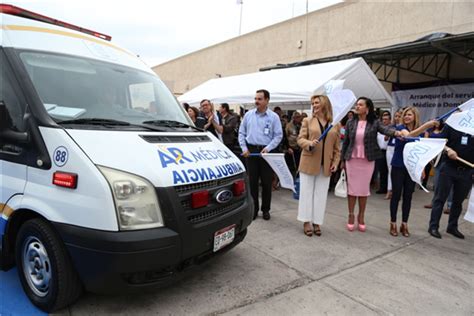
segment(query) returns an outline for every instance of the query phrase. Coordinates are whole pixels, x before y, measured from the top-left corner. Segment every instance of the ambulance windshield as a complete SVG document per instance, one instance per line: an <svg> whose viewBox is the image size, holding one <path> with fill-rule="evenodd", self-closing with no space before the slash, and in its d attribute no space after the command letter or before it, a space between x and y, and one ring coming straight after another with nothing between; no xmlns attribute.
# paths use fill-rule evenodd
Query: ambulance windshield
<svg viewBox="0 0 474 316"><path fill-rule="evenodd" d="M57 122L79 119L104 119L121 121L136 124L146 121L174 121L186 124L192 124L180 105L158 77L144 71L115 64L77 57L49 53L27 51L19 53L36 90L50 116Z"/></svg>

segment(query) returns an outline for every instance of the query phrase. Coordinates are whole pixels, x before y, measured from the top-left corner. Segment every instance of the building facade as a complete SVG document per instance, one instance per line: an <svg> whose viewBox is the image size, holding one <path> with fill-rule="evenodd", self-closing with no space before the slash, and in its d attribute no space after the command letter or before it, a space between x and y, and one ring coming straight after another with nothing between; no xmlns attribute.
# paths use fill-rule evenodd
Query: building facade
<svg viewBox="0 0 474 316"><path fill-rule="evenodd" d="M462 34L474 32L474 1L446 1L347 1L252 32L206 48L153 67L154 71L163 79L173 93L180 95L219 74L223 76L228 76L254 72L266 67L336 56L415 41L429 34L437 33ZM425 53L426 61L418 59L411 70L407 70L414 60L406 57L407 67L397 67L398 71L392 72L387 76L387 69L379 72L381 65L368 62L389 93L392 89L392 83L408 83L429 81L441 78L452 79L474 78L473 52L470 45L461 52L457 51L450 55L447 63L440 66L443 56L429 59L429 52ZM412 71L418 67L424 71ZM383 61L382 66L388 66Z"/></svg>

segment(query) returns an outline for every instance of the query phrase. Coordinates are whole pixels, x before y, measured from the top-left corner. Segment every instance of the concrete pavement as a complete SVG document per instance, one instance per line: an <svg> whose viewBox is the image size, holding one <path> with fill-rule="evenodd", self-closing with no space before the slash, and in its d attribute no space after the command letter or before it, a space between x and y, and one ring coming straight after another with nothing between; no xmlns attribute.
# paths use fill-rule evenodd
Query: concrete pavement
<svg viewBox="0 0 474 316"><path fill-rule="evenodd" d="M205 265L176 284L168 288L133 296L102 296L87 294L71 307L59 314L81 315L118 314L200 315L208 314L249 315L317 315L321 314L340 315L404 314L441 315L474 315L474 309L474 225L461 220L460 230L466 235L466 240L459 240L445 233L447 216L443 215L440 231L444 237L440 240L429 236L427 229L430 211L422 207L431 200L431 195L417 189L414 195L409 225L411 238L389 236L389 218L388 201L375 194L369 198L366 214L367 232L348 232L345 227L347 216L347 201L330 194L321 237L307 237L303 235L302 224L296 221L297 201L292 198L291 192L284 190L273 192L272 219L264 222L260 216L250 227L246 240L227 254Z"/></svg>

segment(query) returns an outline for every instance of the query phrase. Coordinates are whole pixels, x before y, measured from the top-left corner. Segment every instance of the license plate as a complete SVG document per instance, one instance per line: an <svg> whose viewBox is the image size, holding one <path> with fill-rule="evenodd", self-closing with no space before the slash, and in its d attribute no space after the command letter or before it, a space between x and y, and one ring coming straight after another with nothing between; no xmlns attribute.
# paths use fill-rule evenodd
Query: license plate
<svg viewBox="0 0 474 316"><path fill-rule="evenodd" d="M218 231L214 233L214 247L213 251L215 252L218 251L229 244L234 240L235 236L235 228L236 224L229 226Z"/></svg>

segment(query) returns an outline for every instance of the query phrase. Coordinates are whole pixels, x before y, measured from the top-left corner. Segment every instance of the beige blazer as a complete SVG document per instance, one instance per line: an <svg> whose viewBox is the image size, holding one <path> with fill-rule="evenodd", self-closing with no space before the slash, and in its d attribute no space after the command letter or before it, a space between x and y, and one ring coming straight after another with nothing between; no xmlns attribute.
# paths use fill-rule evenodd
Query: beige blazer
<svg viewBox="0 0 474 316"><path fill-rule="evenodd" d="M299 168L299 171L311 175L318 175L321 170L321 166L323 147L323 141L322 141L314 147L312 151L308 151L312 141L318 139L322 133L317 118L309 117L303 120L301 129L297 141L302 151ZM331 175L330 168L333 165L338 166L340 159L340 124L336 124L326 135L324 143L324 157L323 174L328 177Z"/></svg>

